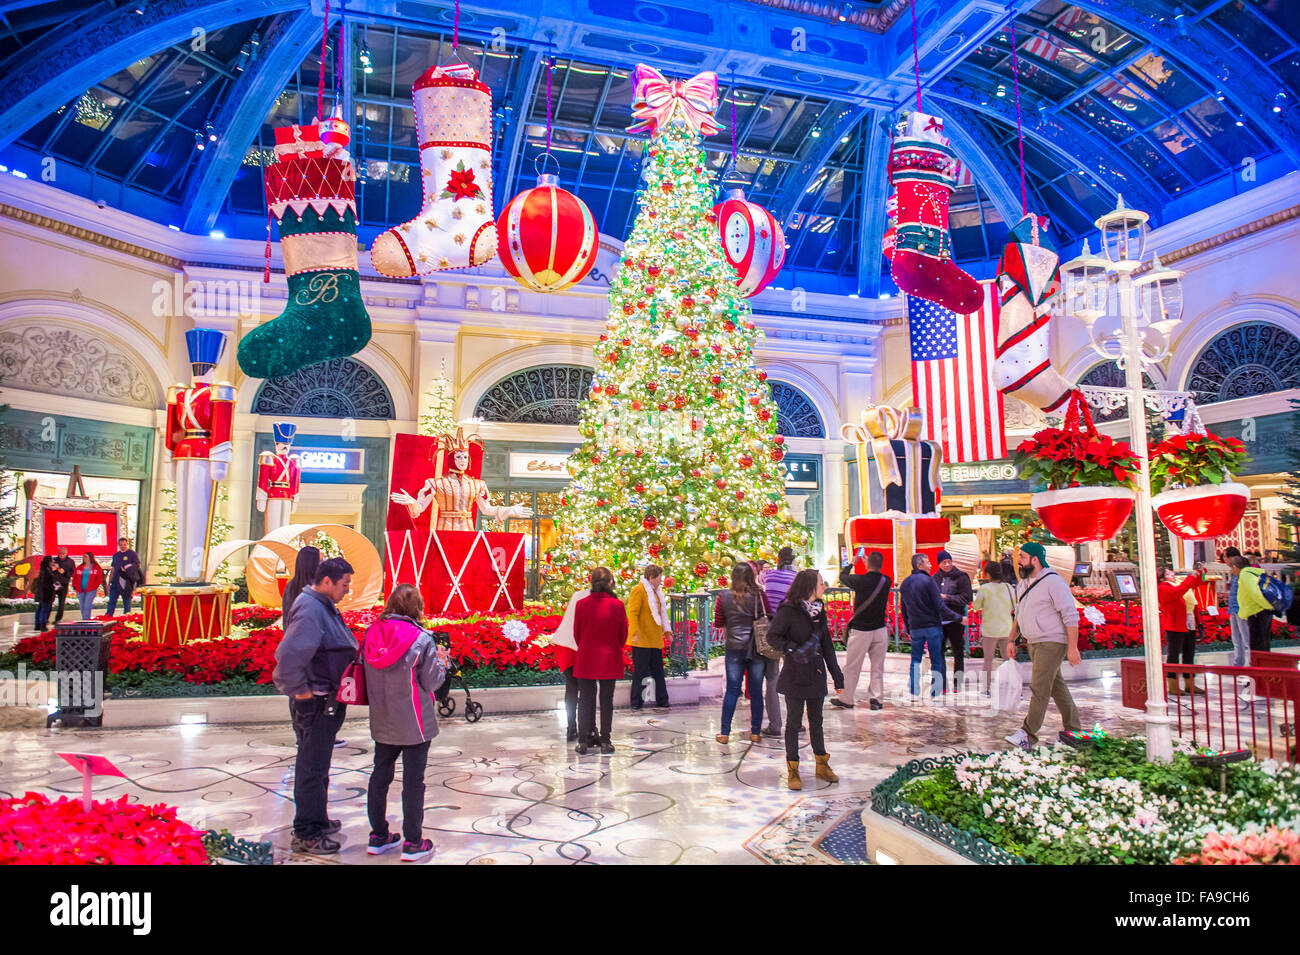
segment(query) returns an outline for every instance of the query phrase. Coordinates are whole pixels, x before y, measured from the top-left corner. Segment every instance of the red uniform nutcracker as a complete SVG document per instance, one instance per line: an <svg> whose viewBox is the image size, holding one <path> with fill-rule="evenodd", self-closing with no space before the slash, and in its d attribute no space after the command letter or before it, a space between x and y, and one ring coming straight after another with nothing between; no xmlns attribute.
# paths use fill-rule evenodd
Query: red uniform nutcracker
<svg viewBox="0 0 1300 955"><path fill-rule="evenodd" d="M267 533L289 524L300 488L300 467L298 458L290 453L297 426L289 422L273 422L274 451L265 451L260 454L256 498L257 508L265 513L265 529Z"/></svg>
<svg viewBox="0 0 1300 955"><path fill-rule="evenodd" d="M231 431L236 392L232 385L212 381L226 345L226 335L218 330L200 328L188 331L185 337L192 368L192 383L188 386L174 385L169 389L165 443L167 454L165 459L176 488L176 583L204 583L217 483L226 478L232 454Z"/></svg>

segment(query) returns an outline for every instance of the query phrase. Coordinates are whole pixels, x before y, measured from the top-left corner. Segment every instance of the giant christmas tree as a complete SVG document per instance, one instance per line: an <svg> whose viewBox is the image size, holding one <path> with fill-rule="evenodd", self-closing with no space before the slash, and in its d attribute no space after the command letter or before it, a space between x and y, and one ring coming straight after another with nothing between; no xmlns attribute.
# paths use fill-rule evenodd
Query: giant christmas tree
<svg viewBox="0 0 1300 955"><path fill-rule="evenodd" d="M656 99L642 94L647 71L638 67L637 114L652 136L645 156L638 214L610 291L607 327L594 350L596 371L591 392L582 405L579 429L584 442L568 461L571 480L557 518L558 544L543 558L547 597L562 598L584 584L590 568L604 564L627 582L648 562L661 564L677 588L691 590L723 582L733 560L773 556L783 544L805 553L809 540L806 528L793 522L784 499L784 438L776 434L776 411L764 373L756 369L753 354L761 338L724 256L712 212L715 183L701 147L701 132L717 131L710 116L680 93L683 87L698 93L707 73Z"/></svg>

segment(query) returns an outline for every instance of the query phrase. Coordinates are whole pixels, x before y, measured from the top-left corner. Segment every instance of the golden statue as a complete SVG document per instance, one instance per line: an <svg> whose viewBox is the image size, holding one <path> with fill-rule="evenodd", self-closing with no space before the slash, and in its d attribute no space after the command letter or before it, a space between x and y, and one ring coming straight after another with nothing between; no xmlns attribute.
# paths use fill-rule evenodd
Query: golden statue
<svg viewBox="0 0 1300 955"><path fill-rule="evenodd" d="M468 476L465 472L470 464L470 443L483 445L478 435L466 436L459 427L455 435L445 434L439 436L435 457L436 471L440 471L445 462L450 462L450 472L427 479L416 498L405 491L394 491L389 498L396 504L405 506L414 520L433 504L430 526L435 531L473 531L475 527L475 506L489 519L530 518L533 512L527 505L499 506L490 503L487 485L481 479Z"/></svg>

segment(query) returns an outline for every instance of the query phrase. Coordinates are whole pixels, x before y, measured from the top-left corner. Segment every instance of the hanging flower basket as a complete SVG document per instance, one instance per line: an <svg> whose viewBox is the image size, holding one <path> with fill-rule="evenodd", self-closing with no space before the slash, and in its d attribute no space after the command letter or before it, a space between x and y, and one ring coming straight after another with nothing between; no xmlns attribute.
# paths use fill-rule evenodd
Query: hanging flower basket
<svg viewBox="0 0 1300 955"><path fill-rule="evenodd" d="M1151 449L1151 477L1154 507L1164 525L1175 535L1188 540L1211 539L1231 532L1241 520L1250 498L1249 488L1229 480L1233 472L1241 469L1248 460L1243 444L1238 440L1203 432L1199 417L1193 408L1189 416L1190 431L1167 438Z"/></svg>
<svg viewBox="0 0 1300 955"><path fill-rule="evenodd" d="M1046 530L1059 539L1070 544L1110 540L1123 528L1134 508L1136 484L1140 463L1128 445L1097 432L1086 404L1079 391L1071 392L1063 427L1043 429L1017 447L1015 458L1021 477L1047 485L1048 490L1031 495L1031 504Z"/></svg>
<svg viewBox="0 0 1300 955"><path fill-rule="evenodd" d="M1153 496L1152 503L1164 526L1178 537L1193 541L1211 539L1230 533L1240 523L1250 499L1250 492L1248 486L1235 482L1219 483L1167 490Z"/></svg>
<svg viewBox="0 0 1300 955"><path fill-rule="evenodd" d="M1068 544L1110 540L1122 530L1134 510L1135 494L1131 489L1116 487L1075 487L1034 493L1031 497L1031 506L1041 519L1045 528L1055 537Z"/></svg>

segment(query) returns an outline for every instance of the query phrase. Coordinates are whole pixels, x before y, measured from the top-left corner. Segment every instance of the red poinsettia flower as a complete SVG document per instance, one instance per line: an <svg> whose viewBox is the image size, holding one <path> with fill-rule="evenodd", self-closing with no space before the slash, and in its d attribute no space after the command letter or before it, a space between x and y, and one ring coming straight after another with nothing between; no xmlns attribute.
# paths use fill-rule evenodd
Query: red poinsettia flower
<svg viewBox="0 0 1300 955"><path fill-rule="evenodd" d="M476 181L473 170L466 168L462 161L450 174L447 184L439 198L453 198L454 200L478 198L483 196L482 190Z"/></svg>

